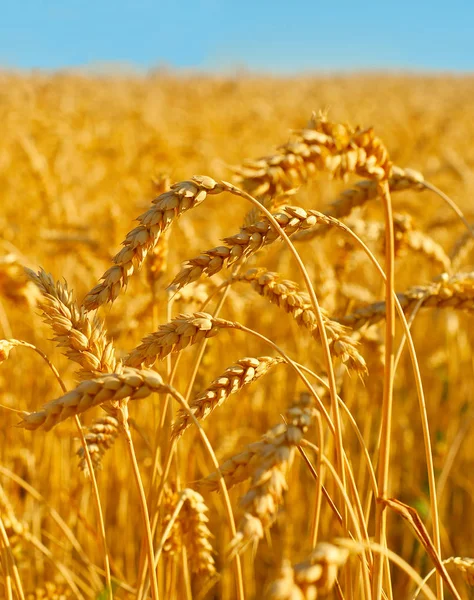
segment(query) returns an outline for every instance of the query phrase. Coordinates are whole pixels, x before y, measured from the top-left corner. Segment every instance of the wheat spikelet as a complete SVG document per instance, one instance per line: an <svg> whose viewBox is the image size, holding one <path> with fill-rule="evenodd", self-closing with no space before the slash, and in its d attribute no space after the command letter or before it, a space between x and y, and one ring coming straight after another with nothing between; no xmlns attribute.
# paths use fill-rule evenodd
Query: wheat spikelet
<svg viewBox="0 0 474 600"><path fill-rule="evenodd" d="M9 357L10 351L15 347L22 344L17 341L19 340L11 339L0 339L0 364L6 361Z"/></svg>
<svg viewBox="0 0 474 600"><path fill-rule="evenodd" d="M35 285L33 284L25 273L25 268L20 259L12 252L0 257L0 296L4 297L16 303L35 307L40 295Z"/></svg>
<svg viewBox="0 0 474 600"><path fill-rule="evenodd" d="M474 587L474 558L468 557L453 557L445 561L445 564L450 564L454 565L457 570L461 572L466 582L469 586Z"/></svg>
<svg viewBox="0 0 474 600"><path fill-rule="evenodd" d="M53 339L60 348L64 348L66 356L71 360L81 365L82 369L79 373L81 378L94 376L104 372L115 372L117 365L114 347L107 339L105 327L102 321L97 318L92 320L83 309L79 307L73 298L72 292L68 290L66 283L55 282L51 276L41 269L38 273L28 270L29 277L36 283L42 295L40 302L44 321L50 326L54 333Z"/></svg>
<svg viewBox="0 0 474 600"><path fill-rule="evenodd" d="M235 393L245 386L256 381L264 375L274 366L283 362L282 358L275 358L267 356L257 358L247 357L240 359L235 363L229 367L202 392L191 401L189 406L195 417L200 420L207 418L211 412L221 405L231 394ZM178 418L173 427L173 437L180 437L191 424L191 417L187 412L180 410L178 414Z"/></svg>
<svg viewBox="0 0 474 600"><path fill-rule="evenodd" d="M275 154L252 161L246 161L242 167L234 167L233 170L237 175L236 179L245 190L257 197L274 197L298 186L313 178L321 171L328 173L331 178L345 178L351 173L377 181L390 178L391 172L391 163L386 149L380 139L376 137L372 129L355 129L347 125L329 122L323 115L312 120L306 129L293 132L294 139L279 148Z"/></svg>
<svg viewBox="0 0 474 600"><path fill-rule="evenodd" d="M178 289L198 279L204 274L211 276L219 272L226 266L230 266L248 258L260 249L281 238L267 218L263 217L260 221L251 225L242 227L240 233L223 239L224 245L206 251L197 257L187 261L185 266L175 278L171 284ZM319 222L339 228L344 230L344 226L337 221L314 210L305 210L300 207L285 206L280 212L273 214L278 223L288 236L298 231L311 227Z"/></svg>
<svg viewBox="0 0 474 600"><path fill-rule="evenodd" d="M129 354L125 361L126 365L136 367L143 365L150 366L158 359L162 359L172 352L177 352L204 339L217 335L221 328L231 328L237 326L233 322L214 317L207 313L200 312L191 314L180 314L170 322L160 326L157 332L150 334L143 339L140 345Z"/></svg>
<svg viewBox="0 0 474 600"><path fill-rule="evenodd" d="M316 317L308 295L300 291L298 285L294 282L283 279L281 274L270 272L263 268L249 269L245 274L237 276L233 280L250 283L255 291L260 295L267 298L270 302L280 307L293 317L299 325L309 330L315 338L319 340ZM348 331L337 322L332 320L323 312L324 324L332 354L346 363L348 367L363 375L367 371L365 361L356 348L356 343L348 336Z"/></svg>
<svg viewBox="0 0 474 600"><path fill-rule="evenodd" d="M106 303L115 300L119 293L127 284L130 276L141 267L148 253L154 248L160 237L168 228L174 219L178 217L186 211L199 205L205 200L208 194L217 194L225 191L226 186L206 176L195 176L190 180L174 184L169 191L164 192L153 201L153 206L146 212L138 217L140 225L128 233L120 251L113 259L114 265L106 271L102 277L102 281L89 292L84 301L84 306L87 311L93 310Z"/></svg>
<svg viewBox="0 0 474 600"><path fill-rule="evenodd" d="M187 549L192 572L201 577L213 577L216 573L215 563L213 555L214 551L210 542L212 535L207 525L208 521L207 513L208 509L201 494L187 487L180 493L172 492L168 489L163 522L164 528L169 523L177 505L181 502L182 507L165 542L164 552L173 555L177 554L183 544Z"/></svg>
<svg viewBox="0 0 474 600"><path fill-rule="evenodd" d="M438 281L426 286L419 286L413 287L402 293L397 294L401 306L405 312L411 312L419 303L421 307L448 308L470 311L474 311L474 273L457 274L449 279L448 275L441 277ZM385 302L378 302L361 308L352 313L334 320L355 330L365 325L372 325L385 318Z"/></svg>
<svg viewBox="0 0 474 600"><path fill-rule="evenodd" d="M168 389L163 383L162 379L156 372L148 370L141 370L127 367L120 373L106 374L91 380L81 382L74 390L47 404L39 411L30 413L22 412L23 419L18 426L25 429L32 430L41 429L48 431L57 424L72 416L80 414L95 406L128 398L132 400L145 398L152 393L164 391Z"/></svg>
<svg viewBox="0 0 474 600"><path fill-rule="evenodd" d="M88 429L84 437L88 448L94 470L99 470L102 465L102 459L106 451L111 448L119 432L119 423L117 419L110 415L96 419ZM88 473L88 467L84 449L81 445L77 453L80 458L79 468L87 475Z"/></svg>

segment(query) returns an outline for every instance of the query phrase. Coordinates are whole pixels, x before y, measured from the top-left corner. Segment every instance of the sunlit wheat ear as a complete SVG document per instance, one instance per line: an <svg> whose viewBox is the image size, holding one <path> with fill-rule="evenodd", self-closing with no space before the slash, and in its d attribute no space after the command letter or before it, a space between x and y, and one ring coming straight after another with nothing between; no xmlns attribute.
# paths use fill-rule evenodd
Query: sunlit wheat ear
<svg viewBox="0 0 474 600"><path fill-rule="evenodd" d="M272 367L283 362L283 359L265 356L256 358L251 357L247 357L240 359L235 363L229 367L202 392L191 401L189 405L194 415L198 420L202 420L208 417L210 413L218 407L232 394L237 392L245 386L250 384L256 381L266 374ZM173 437L178 437L182 435L187 428L191 425L192 421L190 415L181 409L178 414L178 418L173 427L172 433Z"/></svg>
<svg viewBox="0 0 474 600"><path fill-rule="evenodd" d="M28 269L29 276L41 292L39 303L44 321L50 326L54 334L53 339L59 347L64 349L67 357L81 366L80 377L84 379L105 372L115 372L117 365L114 346L108 341L104 322L97 318L92 318L85 312L83 308L78 306L66 284L61 282L55 282L53 278L43 270L36 273Z"/></svg>
<svg viewBox="0 0 474 600"><path fill-rule="evenodd" d="M316 598L319 594L326 595L334 588L339 570L347 561L349 554L348 550L326 542L319 542L305 561L299 563L294 566L294 577L295 581L302 590L306 598Z"/></svg>
<svg viewBox="0 0 474 600"><path fill-rule="evenodd" d="M198 279L204 274L211 276L216 274L224 268L240 262L248 258L263 247L281 239L279 234L266 217L262 217L260 221L251 225L243 227L238 234L223 239L224 245L207 250L197 257L186 261L186 265L174 279L172 285L180 288ZM290 236L296 232L312 227L317 223L323 223L327 225L345 230L344 226L338 221L313 210L306 210L300 207L286 206L273 215L276 220L285 233Z"/></svg>
<svg viewBox="0 0 474 600"><path fill-rule="evenodd" d="M315 178L318 172L324 172L333 178L346 178L350 173L376 180L387 179L391 174L391 163L384 145L371 129L355 129L348 125L329 122L323 115L313 118L306 129L294 131L292 141L278 148L274 154L255 160L246 160L242 166L233 168L238 184L255 197L274 197Z"/></svg>
<svg viewBox="0 0 474 600"><path fill-rule="evenodd" d="M95 420L91 426L87 428L87 432L85 438L94 470L98 470L102 468L102 459L106 451L111 448L119 433L119 423L117 419L109 415ZM90 474L85 456L84 448L81 446L76 454L80 457L79 467L86 475Z"/></svg>
<svg viewBox="0 0 474 600"><path fill-rule="evenodd" d="M216 570L214 558L214 551L211 543L212 535L207 524L209 520L207 516L208 508L202 496L190 488L185 488L181 493L171 493L168 488L165 506L165 513L163 523L164 529L170 522L173 514L178 506L179 511L163 549L166 554L173 555L177 554L183 545L187 548L191 571L201 577L209 578L216 575Z"/></svg>
<svg viewBox="0 0 474 600"><path fill-rule="evenodd" d="M263 268L255 268L235 277L233 280L250 283L256 292L281 308L293 317L299 326L309 330L315 339L319 342L319 336L316 317L307 293L300 291L299 286L294 282L284 279L280 274L268 271ZM323 312L323 320L331 351L334 357L340 358L349 368L355 370L360 376L367 372L366 362L357 349L357 343L349 335L349 330L344 328L337 322L331 319Z"/></svg>
<svg viewBox="0 0 474 600"><path fill-rule="evenodd" d="M364 180L355 184L353 187L343 191L323 212L327 215L338 219L342 219L349 216L355 209L364 205L369 201L379 197L379 193L377 181L371 180ZM395 192L409 190L422 191L427 188L423 185L424 179L423 174L411 169L403 169L394 165L392 167L392 174L388 180L390 193ZM295 241L301 241L313 239L315 237L326 233L328 229L325 225L318 226L295 234L292 239Z"/></svg>
<svg viewBox="0 0 474 600"><path fill-rule="evenodd" d="M154 248L160 237L169 227L174 220L186 211L197 206L203 202L209 194L218 194L226 190L226 186L206 176L195 176L190 180L174 184L169 191L164 192L153 201L153 206L138 218L140 225L128 233L121 249L113 259L114 265L106 271L102 277L102 281L89 292L84 301L84 306L87 311L93 310L106 303L115 300L121 291L127 284L130 276L141 267L148 253Z"/></svg>
<svg viewBox="0 0 474 600"><path fill-rule="evenodd" d="M162 379L155 371L141 370L125 367L121 373L114 373L101 376L91 380L80 383L77 388L69 392L63 396L47 404L39 411L30 413L22 412L23 419L18 426L25 429L31 430L42 429L47 431L59 423L72 416L80 414L95 406L98 406L107 402L113 402L129 398L133 400L145 398L154 392L160 393L168 389L163 383Z"/></svg>
<svg viewBox="0 0 474 600"><path fill-rule="evenodd" d="M449 278L446 274L430 285L413 287L402 293L398 293L397 296L404 311L410 313L419 303L421 307L450 308L458 310L464 310L472 312L474 308L474 273L457 274ZM339 323L357 329L365 325L372 325L385 318L386 311L385 302L379 302L360 308L352 313L336 319Z"/></svg>
<svg viewBox="0 0 474 600"><path fill-rule="evenodd" d="M145 337L139 346L131 352L125 361L126 365L137 367L142 365L150 366L157 360L162 359L172 352L177 352L204 339L217 335L222 328L230 328L235 327L235 323L224 319L216 318L207 313L200 312L191 314L182 314L174 318L171 322L161 325L157 331Z"/></svg>
<svg viewBox="0 0 474 600"><path fill-rule="evenodd" d="M218 473L211 474L201 482L204 486L217 490L219 477L223 476L228 488L246 479L251 478L249 490L241 499L240 503L244 511L244 516L239 526L237 534L232 541L229 548L230 557L240 553L250 544L256 544L262 538L265 528L271 526L275 520L279 509L282 503L287 486L286 476L293 459L296 447L311 424L315 411L309 402L307 406L290 408L286 414L287 423L282 423L269 430L258 443L248 445L243 453L233 457L221 466Z"/></svg>

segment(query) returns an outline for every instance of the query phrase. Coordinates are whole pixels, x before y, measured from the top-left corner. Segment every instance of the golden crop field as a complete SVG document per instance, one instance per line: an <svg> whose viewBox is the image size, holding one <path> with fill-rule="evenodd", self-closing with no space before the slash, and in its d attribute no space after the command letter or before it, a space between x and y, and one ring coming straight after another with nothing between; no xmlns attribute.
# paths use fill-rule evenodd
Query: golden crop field
<svg viewBox="0 0 474 600"><path fill-rule="evenodd" d="M0 338L0 533L2 598L313 600L317 598L360 600L469 599L474 585L474 375L473 371L474 249L469 227L474 220L474 81L473 77L360 75L274 78L246 74L230 77L156 71L148 76L0 73Z"/></svg>

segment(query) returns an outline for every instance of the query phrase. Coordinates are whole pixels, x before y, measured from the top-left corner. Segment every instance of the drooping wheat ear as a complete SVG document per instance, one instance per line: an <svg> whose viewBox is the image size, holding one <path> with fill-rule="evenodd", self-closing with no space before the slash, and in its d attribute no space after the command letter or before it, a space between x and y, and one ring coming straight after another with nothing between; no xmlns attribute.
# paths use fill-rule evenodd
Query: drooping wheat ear
<svg viewBox="0 0 474 600"><path fill-rule="evenodd" d="M451 261L441 246L427 234L414 228L412 217L410 215L401 213L393 213L393 219L395 250L395 256L402 256L408 249L422 254L444 271L449 270L451 266ZM381 242L384 246L385 234L385 224L382 222L368 221L362 218L352 218L345 223L355 234L366 242Z"/></svg>
<svg viewBox="0 0 474 600"><path fill-rule="evenodd" d="M14 302L32 307L36 306L37 301L40 295L36 287L25 273L25 268L19 257L12 253L9 253L0 257L0 296L8 299Z"/></svg>
<svg viewBox="0 0 474 600"><path fill-rule="evenodd" d="M214 317L207 313L199 312L190 314L181 314L174 318L171 322L161 325L157 331L146 336L138 347L133 350L125 360L125 364L132 367L151 366L157 359L161 360L172 352L177 352L204 339L217 335L221 328L234 328L236 324L227 320Z"/></svg>
<svg viewBox="0 0 474 600"><path fill-rule="evenodd" d="M141 267L148 253L154 248L160 237L168 228L174 219L178 217L186 211L199 205L205 200L208 194L217 194L225 191L226 186L206 176L195 176L190 180L174 184L169 191L163 193L153 201L153 206L147 211L138 217L140 225L128 233L124 242L123 247L113 259L114 265L106 271L102 277L102 281L89 292L84 301L84 306L87 311L93 310L106 303L115 300L121 291L127 284L130 276Z"/></svg>
<svg viewBox="0 0 474 600"><path fill-rule="evenodd" d="M449 308L460 310L474 311L474 273L465 273L449 277L445 274L437 281L429 285L413 287L402 293L398 293L397 296L404 311L409 312L420 302L422 307ZM378 302L361 308L352 313L336 319L341 324L357 329L365 325L372 325L385 318L386 307L384 302Z"/></svg>
<svg viewBox="0 0 474 600"><path fill-rule="evenodd" d="M23 421L19 422L19 427L30 430L42 429L48 431L57 424L72 416L80 414L95 406L101 405L107 402L115 402L127 398L133 400L145 398L154 392L160 393L169 389L163 382L161 378L156 372L149 370L140 370L125 366L121 373L114 373L103 375L94 379L82 382L73 390L46 405L39 411L30 413L22 412Z"/></svg>
<svg viewBox="0 0 474 600"><path fill-rule="evenodd" d="M331 178L345 178L351 173L374 180L389 179L392 166L386 149L381 140L376 136L371 128L363 130L342 124L329 122L324 116L313 117L307 128L293 132L293 140L278 148L275 154L255 160L245 161L243 166L233 168L237 180L244 189L256 197L273 197L303 184L309 180L314 179L318 172L327 172Z"/></svg>
<svg viewBox="0 0 474 600"><path fill-rule="evenodd" d="M192 572L199 576L208 578L216 575L216 570L214 558L214 551L211 543L212 535L207 525L209 520L207 516L208 508L202 496L192 489L186 488L181 492L170 493L168 488L163 524L165 528L171 520L177 506L182 505L178 515L167 538L163 549L166 554L176 555L184 544L188 552Z"/></svg>
<svg viewBox="0 0 474 600"><path fill-rule="evenodd" d="M463 577L468 585L472 587L474 586L474 558L468 557L452 557L447 560L443 562L446 564L450 564L454 565L456 569L462 573Z"/></svg>
<svg viewBox="0 0 474 600"><path fill-rule="evenodd" d="M319 341L319 336L316 317L307 293L300 291L299 287L295 282L283 279L280 274L268 271L263 268L254 268L241 275L236 276L233 280L250 283L257 293L283 309L295 319L299 326L304 327L310 331L313 337ZM348 368L356 370L360 374L365 374L367 370L365 361L356 348L357 344L348 334L348 330L328 317L323 310L323 320L332 354L347 364Z"/></svg>
<svg viewBox="0 0 474 600"><path fill-rule="evenodd" d="M92 319L88 316L84 309L79 307L73 297L72 292L68 290L66 283L55 282L51 276L41 269L38 273L28 270L27 271L31 279L38 287L42 295L39 302L43 315L43 319L52 329L54 333L53 339L60 348L64 348L66 356L71 360L81 365L82 369L79 374L82 379L93 377L101 373L114 372L117 367L114 347L107 339L105 324L99 318Z"/></svg>
<svg viewBox="0 0 474 600"><path fill-rule="evenodd" d="M202 420L208 417L211 412L221 405L231 394L235 393L247 385L254 382L264 375L274 366L283 362L283 358L264 356L259 358L247 357L240 359L235 363L229 367L202 392L190 402L190 408L196 418ZM187 412L180 410L178 414L178 418L173 427L172 435L177 438L182 435L187 428L191 425L191 418Z"/></svg>
<svg viewBox="0 0 474 600"><path fill-rule="evenodd" d="M110 415L96 419L88 429L85 438L94 470L98 470L102 468L102 459L106 451L112 447L119 432L119 421L114 417ZM79 467L86 475L90 474L82 445L77 452L80 459Z"/></svg>
<svg viewBox="0 0 474 600"><path fill-rule="evenodd" d="M336 581L339 569L346 563L350 552L346 549L326 542L319 542L305 561L299 563L294 566L294 577L295 581L302 590L305 598L316 598L319 594L326 595L333 589Z"/></svg>
<svg viewBox="0 0 474 600"><path fill-rule="evenodd" d="M223 463L218 472L211 474L202 481L203 485L213 490L217 489L220 475L224 477L228 488L250 477L251 481L249 491L241 498L241 505L245 513L237 534L232 541L230 547L231 555L242 552L249 543L255 543L262 538L264 529L274 522L279 507L283 502L283 497L287 487L286 474L292 462L296 447L311 424L315 411L311 402L290 408L286 413L286 423L282 423L274 427L263 436L260 442L248 445L244 452Z"/></svg>
<svg viewBox="0 0 474 600"><path fill-rule="evenodd" d="M363 206L368 201L375 199L379 196L377 181L369 180L365 180L358 183L353 187L342 192L328 207L323 213L338 219L342 219L350 215L355 208ZM412 169L403 169L394 165L392 167L392 173L388 181L391 192L409 190L421 191L425 189L424 182L424 178L422 174ZM315 227L295 234L292 239L296 241L308 241L327 232L328 228L322 224Z"/></svg>
<svg viewBox="0 0 474 600"><path fill-rule="evenodd" d="M211 276L219 272L226 266L230 266L246 259L263 247L268 245L281 238L279 234L265 216L257 223L241 228L240 233L223 239L224 245L206 251L197 257L187 261L185 266L175 278L172 283L178 289L198 279L204 274ZM281 228L290 236L296 232L312 227L319 222L345 230L344 226L338 221L313 210L306 211L300 207L285 206L280 212L273 214Z"/></svg>

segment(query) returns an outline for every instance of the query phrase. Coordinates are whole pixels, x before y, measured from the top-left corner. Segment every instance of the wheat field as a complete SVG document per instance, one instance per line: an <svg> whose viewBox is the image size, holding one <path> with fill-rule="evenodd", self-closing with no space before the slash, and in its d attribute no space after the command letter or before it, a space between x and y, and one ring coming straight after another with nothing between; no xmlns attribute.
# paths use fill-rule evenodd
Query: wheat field
<svg viewBox="0 0 474 600"><path fill-rule="evenodd" d="M0 329L0 498L1 598L312 600L318 598L357 600L474 597L474 443L473 374L474 246L469 224L474 223L474 81L473 77L360 75L278 78L241 74L231 77L158 71L147 76L0 73Z"/></svg>

